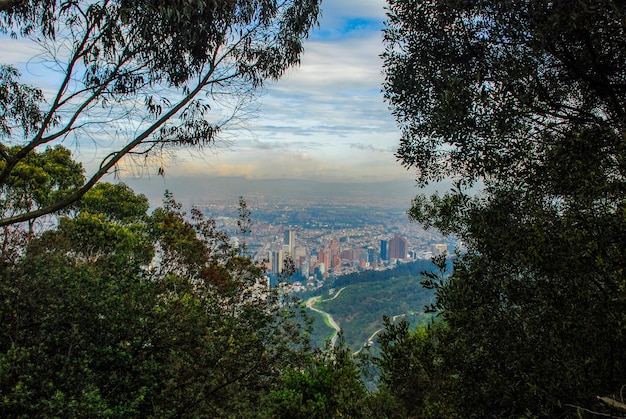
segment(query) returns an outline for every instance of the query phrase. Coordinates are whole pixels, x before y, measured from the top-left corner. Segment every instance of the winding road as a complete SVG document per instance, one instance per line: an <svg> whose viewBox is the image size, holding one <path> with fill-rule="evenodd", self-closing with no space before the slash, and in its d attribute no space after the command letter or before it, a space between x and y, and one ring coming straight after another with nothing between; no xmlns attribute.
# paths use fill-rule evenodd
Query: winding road
<svg viewBox="0 0 626 419"><path fill-rule="evenodd" d="M381 332L384 328L381 328L377 330L369 337L364 345L353 354L355 355L361 352L365 347L370 346L373 344L373 340L377 334ZM391 318L391 322L394 323L400 317L406 316L406 313L402 314L396 315Z"/></svg>
<svg viewBox="0 0 626 419"><path fill-rule="evenodd" d="M334 319L331 314L314 307L314 304L324 301L329 301L333 300L339 296L339 294L347 287L342 287L338 292L334 294L332 298L322 300L322 296L318 296L309 298L306 302L306 307L311 310L316 312L324 316L327 322L335 331L334 335L331 339L331 345L334 347L338 338L338 334L341 330L340 326ZM381 332L383 328L377 330L372 334L361 348L354 353L355 355L362 351L361 350L372 342L376 335ZM407 313L395 315L391 319L392 323L396 321L400 317L406 316Z"/></svg>
<svg viewBox="0 0 626 419"><path fill-rule="evenodd" d="M339 333L341 329L338 324L333 318L330 314L315 307L314 308L314 304L323 301L329 301L333 300L339 296L339 294L347 287L343 287L333 295L333 297L322 301L322 296L312 297L307 300L306 305L307 308L320 314L325 317L327 323L336 331L331 339L331 344L333 347L336 343Z"/></svg>

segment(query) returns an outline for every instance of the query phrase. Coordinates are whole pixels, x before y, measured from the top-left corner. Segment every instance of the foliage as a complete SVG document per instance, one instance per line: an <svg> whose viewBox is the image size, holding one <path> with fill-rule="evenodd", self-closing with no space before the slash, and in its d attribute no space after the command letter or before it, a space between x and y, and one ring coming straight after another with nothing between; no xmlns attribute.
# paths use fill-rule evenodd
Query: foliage
<svg viewBox="0 0 626 419"><path fill-rule="evenodd" d="M30 239L23 252L2 260L0 276L1 320L4 326L0 334L0 416L5 417L220 417L225 416L248 417L262 414L260 400L276 388L280 371L301 366L308 347L292 317L292 309L263 283L263 271L228 245L228 237L213 228L214 224L195 213L190 221L169 194L164 205L149 216L145 212L145 197L135 195L124 185L99 185L86 194L76 215L62 218L58 227ZM107 191L118 191L127 204L112 208L102 197ZM96 210L103 203L102 213Z"/></svg>
<svg viewBox="0 0 626 419"><path fill-rule="evenodd" d="M390 398L385 407L385 417L410 417L419 411L419 417L430 418L448 418L461 417L456 410L457 384L458 376L454 375L454 370L444 363L444 356L454 351L453 340L445 323L438 320L421 323L413 332L409 328L409 324L404 318L394 323L386 316L384 322L384 329L379 335L377 340L381 347L381 355L375 362L380 369L379 388L374 398L386 397Z"/></svg>
<svg viewBox="0 0 626 419"><path fill-rule="evenodd" d="M425 320L421 308L431 303L433 299L433 293L421 286L415 276L407 276L380 281L362 283L348 286L334 299L326 299L317 304L316 307L331 314L342 329L347 345L354 351L358 350L368 343L368 339L378 330L383 328L383 316L407 316L414 326Z"/></svg>
<svg viewBox="0 0 626 419"><path fill-rule="evenodd" d="M85 184L71 193L35 209L27 208L0 220L0 225L22 222L66 207L80 198L106 174L116 169L122 158L136 157L135 163L142 166L147 158L181 146L201 148L215 143L224 125L237 119L264 81L281 77L286 70L299 62L303 40L317 20L320 5L318 0L257 1L243 0L215 2L202 0L166 2L160 0L68 1L46 0L18 0L0 2L0 32L9 33L15 38L29 36L42 47L31 64L59 70L58 87L53 95L45 97L41 88L20 83L18 70L6 65L0 68L0 186L5 186L18 166L42 147L63 141L80 146L87 140L105 137L112 141L112 150L88 176ZM20 146L14 154L7 151L12 146Z"/></svg>
<svg viewBox="0 0 626 419"><path fill-rule="evenodd" d="M44 100L43 94L41 90L27 85L20 84L17 80L20 75L16 68L6 65L0 65L0 115L2 115L2 119L0 119L0 137L12 136L17 128L21 129L24 136L27 136L37 129L38 125L42 122L43 116L40 109L40 105Z"/></svg>
<svg viewBox="0 0 626 419"><path fill-rule="evenodd" d="M272 392L270 396L270 409L269 413L271 417L292 418L322 418L339 417L354 418L367 417L365 404L367 393L360 377L360 372L352 357L349 349L340 338L336 346L324 352L318 352L304 369L296 370L288 368L283 373L279 390Z"/></svg>
<svg viewBox="0 0 626 419"><path fill-rule="evenodd" d="M300 319L303 325L308 325L307 335L313 348L324 348L336 333L336 331L328 323L327 325L326 317L320 313L310 310L305 310L303 304L303 312Z"/></svg>
<svg viewBox="0 0 626 419"><path fill-rule="evenodd" d="M126 224L145 220L149 205L148 199L142 194L137 195L126 184L122 183L111 184L111 183L102 182L97 184L87 193L81 199L78 204L81 212L105 215L108 220Z"/></svg>
<svg viewBox="0 0 626 419"><path fill-rule="evenodd" d="M406 277L418 277L421 272L430 268L432 263L428 260L418 260L411 262L398 264L393 269L377 270L367 270L362 272L358 272L340 276L333 279L332 284L333 289L349 285L365 282L372 282L383 281L395 278Z"/></svg>
<svg viewBox="0 0 626 419"><path fill-rule="evenodd" d="M458 176L468 182L483 177L505 179L535 167L526 168L521 164L538 162L571 127L596 127L616 133L623 128L625 89L622 70L626 48L622 30L624 10L620 3L609 0L599 2L586 0L568 1L470 2L458 0L435 2L390 0L384 59L386 75L385 92L404 135L398 154L405 166L418 168L421 180L426 181L447 175ZM620 139L609 136L597 150L615 156L621 154ZM616 170L620 163L612 161Z"/></svg>
<svg viewBox="0 0 626 419"><path fill-rule="evenodd" d="M0 188L1 217L10 217L17 213L28 212L48 206L72 193L83 185L84 181L82 164L74 161L69 150L62 146L58 145L54 147L49 147L40 153L35 151L24 158L13 168L9 176ZM1 154L9 159L21 152L21 147L17 146L9 149L3 148L0 144ZM0 159L0 171L6 167L6 159ZM31 231L33 223L32 219L30 223Z"/></svg>
<svg viewBox="0 0 626 419"><path fill-rule="evenodd" d="M442 196L417 197L409 214L413 219L460 237L469 251L455 261L453 275L427 278L438 294L435 306L442 323L421 337L421 342L433 346L438 356L430 359L418 344L413 355L421 359L408 372L420 383L421 370L431 370L445 391L425 394L417 403L404 401L404 408L418 416L507 417L568 415L577 409L602 412L595 397L616 393L625 382L626 358L623 352L626 318L624 270L626 226L624 191L626 162L624 135L626 93L624 19L626 7L615 1L456 1L435 2L390 0L385 41L386 96L403 133L398 155L405 166L417 169L421 184L451 176L457 180L457 187ZM390 328L389 342L415 339L402 331ZM465 188L480 181L482 192L471 196Z"/></svg>

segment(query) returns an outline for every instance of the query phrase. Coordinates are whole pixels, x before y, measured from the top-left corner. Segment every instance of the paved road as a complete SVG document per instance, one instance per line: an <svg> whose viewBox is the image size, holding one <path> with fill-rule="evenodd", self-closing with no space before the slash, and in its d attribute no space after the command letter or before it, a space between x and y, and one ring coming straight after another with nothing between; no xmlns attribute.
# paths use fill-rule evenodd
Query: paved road
<svg viewBox="0 0 626 419"><path fill-rule="evenodd" d="M338 334L341 329L338 324L330 314L315 307L314 308L314 304L322 301L322 296L316 296L308 299L306 303L306 307L320 314L326 318L328 323L335 331L334 335L331 339L331 345L334 346L338 338ZM323 301L329 301L333 300L339 296L339 294L347 287L343 287L336 293L330 298Z"/></svg>
<svg viewBox="0 0 626 419"><path fill-rule="evenodd" d="M371 346L376 335L381 332L384 328L381 328L377 330L370 336L362 347L353 354L355 355L362 351L364 347L369 346ZM391 318L391 322L394 323L399 317L403 317L407 314L398 314L400 315L396 315Z"/></svg>

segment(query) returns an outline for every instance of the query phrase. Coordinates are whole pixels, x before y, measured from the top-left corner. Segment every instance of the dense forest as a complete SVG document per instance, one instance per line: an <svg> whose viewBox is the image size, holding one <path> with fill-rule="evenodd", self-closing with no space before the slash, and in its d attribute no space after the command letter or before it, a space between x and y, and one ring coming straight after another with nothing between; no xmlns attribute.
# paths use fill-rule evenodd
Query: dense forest
<svg viewBox="0 0 626 419"><path fill-rule="evenodd" d="M380 351L354 356L343 338L331 347L312 349L307 328L300 320L301 304L267 285L263 270L246 256L245 238L251 221L244 201L240 202L239 244L193 208L186 214L171 192L150 212L147 199L124 185L100 182L123 161L154 162L175 148L199 149L220 140L223 129L247 98L298 63L308 31L318 23L319 0L253 1L102 1L0 0L0 29L8 43L28 36L38 41L52 66L64 72L55 91L21 83L17 68L0 63L0 416L10 418L45 417L162 417L320 418L613 417L626 415L622 394L626 379L626 68L626 5L614 0L427 1L388 0L383 53L384 93L401 133L397 159L416 174L419 185L451 178L456 187L442 195L416 196L408 217L461 239L467 251L450 260L440 256L424 274L406 271L414 280L406 296L417 295L417 281L435 296L427 302L432 318L418 327L385 317L377 340ZM80 144L107 135L119 146L88 172L64 144ZM213 115L216 98L237 98L229 115ZM372 278L353 287L377 286L384 296L384 288ZM415 297L413 311L422 311L422 303Z"/></svg>

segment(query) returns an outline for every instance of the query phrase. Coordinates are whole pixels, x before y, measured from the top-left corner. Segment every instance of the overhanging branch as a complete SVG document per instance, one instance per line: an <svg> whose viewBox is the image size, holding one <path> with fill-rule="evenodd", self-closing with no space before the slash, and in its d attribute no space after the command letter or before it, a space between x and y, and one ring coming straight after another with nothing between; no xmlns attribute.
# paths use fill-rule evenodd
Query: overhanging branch
<svg viewBox="0 0 626 419"><path fill-rule="evenodd" d="M195 88L191 91L177 104L132 141L116 153L110 154L111 158L102 164L97 172L80 188L71 194L60 200L48 206L32 211L14 216L0 219L0 227L28 221L42 216L56 212L76 202L81 198L126 155L139 145L176 114L206 87L215 67L211 66L207 73L199 82Z"/></svg>

